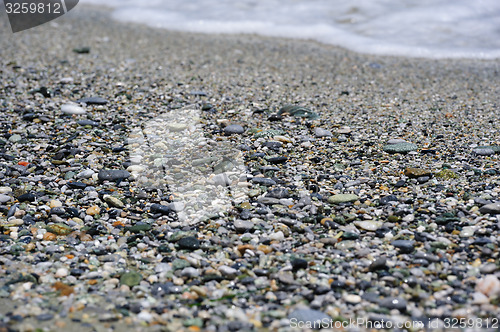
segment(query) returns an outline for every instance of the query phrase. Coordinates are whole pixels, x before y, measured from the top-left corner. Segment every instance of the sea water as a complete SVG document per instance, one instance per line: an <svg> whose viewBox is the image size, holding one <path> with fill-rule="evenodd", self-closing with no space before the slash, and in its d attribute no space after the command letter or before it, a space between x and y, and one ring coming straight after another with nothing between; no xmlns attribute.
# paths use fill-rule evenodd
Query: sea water
<svg viewBox="0 0 500 332"><path fill-rule="evenodd" d="M114 8L113 18L123 21L143 23L155 27L175 30L208 33L249 33L262 35L316 40L320 42L344 47L361 53L436 58L465 58L488 59L500 58L500 0L147 0L82 0L83 3L105 5Z"/></svg>

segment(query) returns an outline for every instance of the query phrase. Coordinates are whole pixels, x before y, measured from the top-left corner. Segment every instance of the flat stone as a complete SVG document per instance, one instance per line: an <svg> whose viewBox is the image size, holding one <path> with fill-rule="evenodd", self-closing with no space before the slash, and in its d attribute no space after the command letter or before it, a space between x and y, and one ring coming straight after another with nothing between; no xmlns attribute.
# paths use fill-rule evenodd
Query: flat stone
<svg viewBox="0 0 500 332"><path fill-rule="evenodd" d="M404 143L388 144L383 147L383 151L384 151L391 154L400 153L402 154L417 150L418 146L412 143L408 143L406 142Z"/></svg>
<svg viewBox="0 0 500 332"><path fill-rule="evenodd" d="M99 181L120 181L126 179L130 177L130 173L128 171L124 170L100 170L98 174L98 177Z"/></svg>
<svg viewBox="0 0 500 332"><path fill-rule="evenodd" d="M172 210L169 206L158 204L154 203L156 204L152 204L150 208L150 212L154 214L159 213L165 215L166 215L172 212Z"/></svg>
<svg viewBox="0 0 500 332"><path fill-rule="evenodd" d="M392 241L391 244L392 245L397 248L403 253L411 253L414 249L415 242L410 240L394 240L396 241Z"/></svg>
<svg viewBox="0 0 500 332"><path fill-rule="evenodd" d="M370 264L369 269L371 271L385 270L388 269L387 262L387 258L385 257L379 257Z"/></svg>
<svg viewBox="0 0 500 332"><path fill-rule="evenodd" d="M480 213L485 214L500 214L500 202L496 202L498 203L493 203L482 206L479 210Z"/></svg>
<svg viewBox="0 0 500 332"><path fill-rule="evenodd" d="M76 175L76 178L82 179L86 179L91 178L93 174L95 174L96 173L92 170L88 169L83 171L82 171Z"/></svg>
<svg viewBox="0 0 500 332"><path fill-rule="evenodd" d="M224 128L224 134L230 136L228 135L239 134L243 134L245 130L244 129L241 125L235 124L231 124L233 125L228 125L228 126Z"/></svg>
<svg viewBox="0 0 500 332"><path fill-rule="evenodd" d="M227 278L235 278L239 273L239 271L233 268L228 266L223 265L219 267L218 270L221 274Z"/></svg>
<svg viewBox="0 0 500 332"><path fill-rule="evenodd" d="M88 105L104 105L108 103L108 100L104 98L95 96L93 97L86 97L78 100L77 102L80 103L84 103Z"/></svg>
<svg viewBox="0 0 500 332"><path fill-rule="evenodd" d="M331 196L328 198L328 202L332 204L338 204L342 203L353 202L359 199L359 198L357 195L353 194L339 194Z"/></svg>
<svg viewBox="0 0 500 332"><path fill-rule="evenodd" d="M61 223L56 223L58 224L51 224L46 226L47 231L48 231L57 235L67 235L71 233L73 231L71 227L65 224Z"/></svg>
<svg viewBox="0 0 500 332"><path fill-rule="evenodd" d="M10 196L2 194L0 194L0 203L6 203L12 200L13 198Z"/></svg>
<svg viewBox="0 0 500 332"><path fill-rule="evenodd" d="M411 168L406 168L404 172L405 176L410 177L408 178L413 178L428 177L432 176L432 175L431 171L423 169L417 168L413 168L409 167Z"/></svg>
<svg viewBox="0 0 500 332"><path fill-rule="evenodd" d="M382 221L368 220L363 220L361 221L355 221L354 224L359 228L368 231L375 231L381 227L382 227L383 222Z"/></svg>
<svg viewBox="0 0 500 332"><path fill-rule="evenodd" d="M394 144L409 143L403 139L395 138L396 139L391 139L385 144L390 145Z"/></svg>
<svg viewBox="0 0 500 332"><path fill-rule="evenodd" d="M135 233L145 232L150 231L152 227L150 224L142 222L138 222L138 223L128 228L129 231Z"/></svg>
<svg viewBox="0 0 500 332"><path fill-rule="evenodd" d="M136 286L139 285L142 280L142 276L140 273L136 272L128 272L123 274L122 274L120 278L120 282L122 285L126 285L130 287Z"/></svg>
<svg viewBox="0 0 500 332"><path fill-rule="evenodd" d="M314 133L315 137L319 138L324 137L331 137L333 136L332 132L321 128L316 127L315 129L314 127Z"/></svg>
<svg viewBox="0 0 500 332"><path fill-rule="evenodd" d="M86 110L81 107L77 105L71 104L65 104L61 106L61 112L72 115L76 114L78 115L87 113L86 112Z"/></svg>
<svg viewBox="0 0 500 332"><path fill-rule="evenodd" d="M257 177L253 177L251 181L254 183L265 186L269 186L276 185L276 182L273 180L269 178Z"/></svg>
<svg viewBox="0 0 500 332"><path fill-rule="evenodd" d="M249 231L253 229L254 225L255 224L251 221L250 221L238 219L234 221L233 225L237 233L244 233Z"/></svg>
<svg viewBox="0 0 500 332"><path fill-rule="evenodd" d="M36 197L34 194L30 193L26 193L26 194L21 195L17 197L18 201L21 202L27 202L25 201L31 202L35 201Z"/></svg>
<svg viewBox="0 0 500 332"><path fill-rule="evenodd" d="M103 197L104 201L108 203L109 205L114 207L121 208L125 207L125 205L122 201L115 197L110 195L104 195Z"/></svg>
<svg viewBox="0 0 500 332"><path fill-rule="evenodd" d="M179 132L184 130L188 128L187 124L181 123L168 123L167 125L166 123L166 128L170 131L175 132Z"/></svg>
<svg viewBox="0 0 500 332"><path fill-rule="evenodd" d="M180 249L192 250L196 250L200 248L200 242L197 238L190 236L189 237L185 237L180 239L177 243Z"/></svg>

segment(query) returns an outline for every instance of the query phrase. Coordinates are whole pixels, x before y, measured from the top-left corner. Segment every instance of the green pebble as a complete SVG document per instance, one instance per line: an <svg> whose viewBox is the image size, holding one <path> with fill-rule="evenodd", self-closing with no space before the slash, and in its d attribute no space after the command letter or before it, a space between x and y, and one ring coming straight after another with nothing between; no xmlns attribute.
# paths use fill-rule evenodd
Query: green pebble
<svg viewBox="0 0 500 332"><path fill-rule="evenodd" d="M383 151L384 151L391 154L399 153L403 153L402 154L417 150L418 146L412 143L399 143L395 144L390 144L386 145L383 147Z"/></svg>
<svg viewBox="0 0 500 332"><path fill-rule="evenodd" d="M69 234L73 231L71 227L65 224L61 223L57 223L57 224L46 225L46 230L57 235L65 235Z"/></svg>
<svg viewBox="0 0 500 332"><path fill-rule="evenodd" d="M339 194L331 196L328 198L328 202L332 204L337 204L349 202L353 202L359 199L360 198L356 195L352 194Z"/></svg>
<svg viewBox="0 0 500 332"><path fill-rule="evenodd" d="M152 228L150 224L136 224L136 225L129 227L128 230L134 233L138 233L142 231L148 231Z"/></svg>
<svg viewBox="0 0 500 332"><path fill-rule="evenodd" d="M451 179L455 179L459 177L455 172L448 169L444 169L435 174L436 177L441 178L447 180Z"/></svg>
<svg viewBox="0 0 500 332"><path fill-rule="evenodd" d="M120 282L122 285L126 285L130 287L136 286L137 284L138 286L142 279L142 275L137 272L126 272L128 273L124 273L120 278Z"/></svg>

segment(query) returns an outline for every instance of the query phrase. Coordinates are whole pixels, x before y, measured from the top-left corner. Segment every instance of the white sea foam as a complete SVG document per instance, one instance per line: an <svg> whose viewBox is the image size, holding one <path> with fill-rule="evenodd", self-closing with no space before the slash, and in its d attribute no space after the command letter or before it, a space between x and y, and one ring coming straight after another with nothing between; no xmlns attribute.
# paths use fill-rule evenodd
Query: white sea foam
<svg viewBox="0 0 500 332"><path fill-rule="evenodd" d="M253 33L268 36L274 36L316 40L324 43L342 46L358 52L377 54L435 58L468 58L489 59L500 58L500 1L494 0L312 0L152 0L145 1L135 0L85 0L82 2L110 6L114 8L113 17L118 20L142 23L156 27L176 30L209 33Z"/></svg>

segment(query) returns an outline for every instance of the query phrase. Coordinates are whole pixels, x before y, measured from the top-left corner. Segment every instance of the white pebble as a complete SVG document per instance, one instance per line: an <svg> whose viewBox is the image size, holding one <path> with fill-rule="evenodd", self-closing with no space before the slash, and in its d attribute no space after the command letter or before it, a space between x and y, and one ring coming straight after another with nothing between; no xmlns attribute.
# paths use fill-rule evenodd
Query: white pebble
<svg viewBox="0 0 500 332"><path fill-rule="evenodd" d="M60 278L66 277L68 274L68 270L65 268L61 268L57 269L57 270L55 274L55 277Z"/></svg>
<svg viewBox="0 0 500 332"><path fill-rule="evenodd" d="M61 111L66 114L84 114L87 112L83 108L74 104L65 104L61 106Z"/></svg>
<svg viewBox="0 0 500 332"><path fill-rule="evenodd" d="M494 275L488 275L478 281L476 285L476 291L480 292L485 295L491 298L492 297L496 295L500 295L500 282L496 276Z"/></svg>

